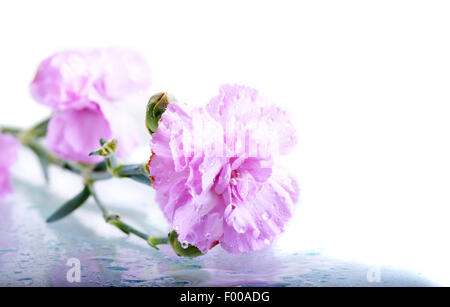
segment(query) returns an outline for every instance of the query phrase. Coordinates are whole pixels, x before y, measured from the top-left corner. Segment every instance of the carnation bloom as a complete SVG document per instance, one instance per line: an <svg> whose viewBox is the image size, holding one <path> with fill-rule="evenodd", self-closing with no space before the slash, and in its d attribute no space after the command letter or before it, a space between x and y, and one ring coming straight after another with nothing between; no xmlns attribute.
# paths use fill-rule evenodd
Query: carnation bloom
<svg viewBox="0 0 450 307"><path fill-rule="evenodd" d="M146 62L138 53L127 50L110 48L108 49L97 49L85 52L73 50L56 53L43 61L39 66L34 79L30 86L30 91L34 99L39 103L50 106L56 110L60 110L78 102L82 98L90 96L93 92L106 100L115 101L123 99L128 95L147 89L151 82L150 71Z"/></svg>
<svg viewBox="0 0 450 307"><path fill-rule="evenodd" d="M88 156L89 153L98 149L100 138L109 139L116 138L120 145L117 152L118 157L125 157L129 155L135 147L139 144L137 127L132 117L118 107L107 102L101 99L93 100L79 100L77 104L65 110L54 114L48 125L46 140L49 150L58 156L64 159L85 163L96 163L101 162L104 158L97 156Z"/></svg>
<svg viewBox="0 0 450 307"><path fill-rule="evenodd" d="M292 213L293 207L298 198L299 191L296 181L274 163L279 155L288 153L296 142L295 131L285 112L265 102L256 90L247 87L235 85L225 85L220 88L220 94L212 99L206 107L189 109L176 103L169 104L161 119L157 131L152 135L151 146L153 154L149 164L150 173L156 193L156 199L170 223L179 235L178 239L184 247L191 243L205 253L219 242L226 251L233 253L247 252L261 249L272 242L275 237L282 232Z"/></svg>
<svg viewBox="0 0 450 307"><path fill-rule="evenodd" d="M10 175L10 166L17 161L19 142L12 136L8 134L2 134L0 129L0 198L2 198L9 194L13 192L13 188L11 184Z"/></svg>
<svg viewBox="0 0 450 307"><path fill-rule="evenodd" d="M65 159L86 163L95 163L101 161L101 157L88 157L89 153L97 148L100 138L110 139L115 137L120 144L118 153L118 157L123 157L131 153L138 143L137 134L137 128L133 120L127 113L122 111L116 102L124 99L129 95L137 93L148 88L151 82L149 69L146 63L137 53L119 49L98 49L85 52L77 51L66 51L55 54L42 62L30 87L31 94L37 102L49 106L53 109L54 114L48 125L47 146L53 153Z"/></svg>

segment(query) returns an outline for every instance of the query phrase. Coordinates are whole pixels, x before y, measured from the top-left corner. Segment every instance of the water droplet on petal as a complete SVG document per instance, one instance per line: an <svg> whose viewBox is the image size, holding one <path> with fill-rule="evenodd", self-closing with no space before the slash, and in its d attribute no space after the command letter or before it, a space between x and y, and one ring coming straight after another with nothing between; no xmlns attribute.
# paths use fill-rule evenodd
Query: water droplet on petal
<svg viewBox="0 0 450 307"><path fill-rule="evenodd" d="M268 216L267 212L264 212L261 216L263 220L266 220L264 221L268 220L269 216Z"/></svg>
<svg viewBox="0 0 450 307"><path fill-rule="evenodd" d="M267 239L264 239L264 243L267 245L271 244L270 243L269 239L265 238Z"/></svg>
<svg viewBox="0 0 450 307"><path fill-rule="evenodd" d="M237 186L237 180L234 178L231 179L231 184L235 186L236 184Z"/></svg>

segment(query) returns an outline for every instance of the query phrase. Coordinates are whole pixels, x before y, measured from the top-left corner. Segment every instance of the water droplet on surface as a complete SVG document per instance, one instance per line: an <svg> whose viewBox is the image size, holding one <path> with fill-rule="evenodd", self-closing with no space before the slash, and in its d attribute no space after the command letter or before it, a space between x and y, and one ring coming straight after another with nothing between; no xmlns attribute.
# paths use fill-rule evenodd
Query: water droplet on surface
<svg viewBox="0 0 450 307"><path fill-rule="evenodd" d="M182 245L183 248L187 248L189 245L190 244L186 241L183 241L181 245Z"/></svg>
<svg viewBox="0 0 450 307"><path fill-rule="evenodd" d="M270 243L269 239L265 238L267 239L264 239L264 243L267 245L271 244Z"/></svg>
<svg viewBox="0 0 450 307"><path fill-rule="evenodd" d="M231 178L231 184L235 186L236 184L237 186L237 180L235 178Z"/></svg>
<svg viewBox="0 0 450 307"><path fill-rule="evenodd" d="M266 219L267 221L269 217L267 213L267 212L264 212L262 215L262 219L266 221Z"/></svg>

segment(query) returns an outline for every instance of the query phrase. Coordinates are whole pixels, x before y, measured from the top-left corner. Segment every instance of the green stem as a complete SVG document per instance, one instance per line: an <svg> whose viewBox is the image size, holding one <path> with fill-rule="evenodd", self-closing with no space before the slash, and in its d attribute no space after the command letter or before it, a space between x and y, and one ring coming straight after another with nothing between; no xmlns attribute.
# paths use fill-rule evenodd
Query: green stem
<svg viewBox="0 0 450 307"><path fill-rule="evenodd" d="M13 135L21 142L23 146L30 148L39 158L44 165L51 164L72 172L83 177L91 195L92 195L106 222L116 227L128 235L133 234L140 238L144 239L149 245L156 249L159 244L168 244L168 237L160 237L150 236L134 228L121 220L119 215L108 210L99 198L94 188L94 184L96 181L109 179L113 177L125 178L129 178L145 184L151 184L146 164L123 165L119 163L114 154L109 157L105 158L105 162L94 165L85 165L69 161L59 158L51 153L40 143L38 139L45 136L49 119L42 121L29 130L22 130L17 128L7 127L3 127L2 131Z"/></svg>
<svg viewBox="0 0 450 307"><path fill-rule="evenodd" d="M133 234L140 238L144 240L151 246L156 249L160 249L156 245L164 244L168 244L168 238L160 237L150 236L138 230L133 227L122 221L119 215L106 209L104 205L97 195L94 188L93 182L89 182L87 185L89 188L90 192L94 199L97 205L102 212L104 218L106 222L116 227L123 232L128 235Z"/></svg>

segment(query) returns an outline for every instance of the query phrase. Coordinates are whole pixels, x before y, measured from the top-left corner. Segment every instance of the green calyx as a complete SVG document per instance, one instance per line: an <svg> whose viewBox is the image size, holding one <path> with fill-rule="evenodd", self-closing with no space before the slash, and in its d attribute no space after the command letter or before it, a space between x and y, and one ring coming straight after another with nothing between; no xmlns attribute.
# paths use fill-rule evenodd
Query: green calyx
<svg viewBox="0 0 450 307"><path fill-rule="evenodd" d="M165 92L161 92L152 96L149 101L147 105L146 116L146 126L150 134L155 133L158 127L158 124L160 120L162 115L170 102L175 100Z"/></svg>
<svg viewBox="0 0 450 307"><path fill-rule="evenodd" d="M175 252L178 256L185 257L193 258L196 257L203 255L203 253L196 247L187 243L183 244L178 241L178 235L175 230L168 234L169 240L169 242Z"/></svg>

